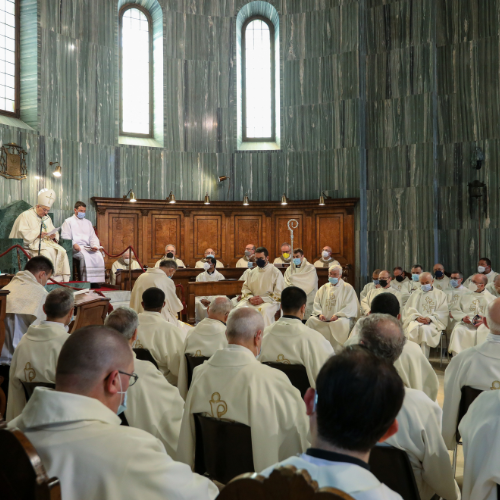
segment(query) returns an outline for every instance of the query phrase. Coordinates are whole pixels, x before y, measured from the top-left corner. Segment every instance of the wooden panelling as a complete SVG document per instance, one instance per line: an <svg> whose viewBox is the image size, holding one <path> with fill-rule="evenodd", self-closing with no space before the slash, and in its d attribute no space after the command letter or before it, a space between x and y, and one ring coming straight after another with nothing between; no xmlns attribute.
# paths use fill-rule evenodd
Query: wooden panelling
<svg viewBox="0 0 500 500"><path fill-rule="evenodd" d="M182 253L183 250L181 246L181 217L177 215L151 214L151 227L150 254L147 256L151 258L159 259L165 254L165 246L168 244L175 244L178 253Z"/></svg>
<svg viewBox="0 0 500 500"><path fill-rule="evenodd" d="M264 215L234 215L234 246L232 258L234 262L243 256L246 245L251 244L258 246L263 240L263 233Z"/></svg>
<svg viewBox="0 0 500 500"><path fill-rule="evenodd" d="M272 251L278 256L281 254L281 245L286 242L286 243L290 244L291 239L290 235L290 231L288 227L288 223L290 219L294 219L298 221L298 227L294 231L294 248L302 248L303 244L303 239L304 223L302 214L298 213L291 213L289 214L277 215L274 217L275 239L275 244Z"/></svg>
<svg viewBox="0 0 500 500"><path fill-rule="evenodd" d="M198 260L204 257L204 253L207 248L212 248L215 252L216 259L222 259L222 233L223 215L194 215L193 218L194 226L193 237L193 257Z"/></svg>
<svg viewBox="0 0 500 500"><path fill-rule="evenodd" d="M317 245L315 249L315 257L319 259L321 251L324 246L330 246L335 257L345 257L346 251L344 240L344 214L340 213L336 214L328 214L316 215L316 241Z"/></svg>
<svg viewBox="0 0 500 500"><path fill-rule="evenodd" d="M107 238L101 237L101 241L108 241L107 251L112 254L118 254L125 248L131 244L138 252L139 244L138 236L139 230L139 223L140 215L136 213L127 213L117 212L117 213L109 213Z"/></svg>

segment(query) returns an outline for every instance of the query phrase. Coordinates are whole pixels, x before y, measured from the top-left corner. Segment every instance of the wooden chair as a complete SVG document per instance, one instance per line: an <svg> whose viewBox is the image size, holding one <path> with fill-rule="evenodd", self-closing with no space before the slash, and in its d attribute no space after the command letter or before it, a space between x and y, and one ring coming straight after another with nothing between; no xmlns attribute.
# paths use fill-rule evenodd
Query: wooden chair
<svg viewBox="0 0 500 500"><path fill-rule="evenodd" d="M191 384L193 372L196 367L200 365L204 362L209 359L208 357L198 356L193 356L189 354L185 354L186 359L187 363L188 387L188 390Z"/></svg>
<svg viewBox="0 0 500 500"><path fill-rule="evenodd" d="M32 444L19 429L7 430L4 421L0 425L0 495L3 500L61 500L61 490L59 481L56 477L49 479L40 458Z"/></svg>
<svg viewBox="0 0 500 500"><path fill-rule="evenodd" d="M108 312L109 304L111 299L99 296L99 295L93 292L75 296L75 319L69 326L70 329L69 334L83 327L97 325L103 325Z"/></svg>
<svg viewBox="0 0 500 500"><path fill-rule="evenodd" d="M288 377L293 386L297 388L301 393L302 399L310 385L309 380L307 375L307 371L303 365L299 365L289 364L274 362L264 362L263 364L267 365L273 368L283 371Z"/></svg>
<svg viewBox="0 0 500 500"><path fill-rule="evenodd" d="M419 493L410 461L406 452L391 446L377 446L372 449L369 460L370 470L378 480L397 493L405 500L420 500Z"/></svg>
<svg viewBox="0 0 500 500"><path fill-rule="evenodd" d="M195 462L195 473L205 474L219 482L225 484L235 477L246 472L254 472L254 468L251 435L251 428L244 424L206 417L201 414L194 414L196 437Z"/></svg>
<svg viewBox="0 0 500 500"><path fill-rule="evenodd" d="M149 350L144 348L134 348L133 350L136 355L137 359L151 362L158 370L158 364L156 360L154 358Z"/></svg>
<svg viewBox="0 0 500 500"><path fill-rule="evenodd" d="M292 465L276 468L268 478L255 474L244 474L233 479L220 493L216 500L338 500L355 500L351 496L333 487L318 488L317 482L312 480L307 470L298 470Z"/></svg>
<svg viewBox="0 0 500 500"><path fill-rule="evenodd" d="M53 383L31 382L27 382L21 381L25 393L26 401L30 401L29 400L33 393L36 387L45 387L53 389L55 389L55 384Z"/></svg>

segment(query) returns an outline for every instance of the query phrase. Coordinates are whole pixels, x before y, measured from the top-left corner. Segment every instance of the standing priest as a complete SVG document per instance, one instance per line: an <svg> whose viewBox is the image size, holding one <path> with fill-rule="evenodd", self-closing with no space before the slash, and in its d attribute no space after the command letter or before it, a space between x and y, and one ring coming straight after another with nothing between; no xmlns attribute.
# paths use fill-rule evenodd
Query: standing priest
<svg viewBox="0 0 500 500"><path fill-rule="evenodd" d="M99 250L100 244L99 240L90 221L85 218L86 214L86 204L80 201L76 201L74 208L74 215L66 219L63 224L61 230L61 235L63 239L72 240L73 248L73 258L79 261L80 275L80 280L95 283L101 283L105 282L105 266L103 257Z"/></svg>
<svg viewBox="0 0 500 500"><path fill-rule="evenodd" d="M37 205L19 215L15 221L10 234L8 238L22 238L24 247L30 255L34 256L41 255L47 257L52 263L55 270L52 278L57 281L69 281L70 275L70 268L66 251L62 246L58 245L59 237L58 233L50 234L55 228L48 214L55 200L55 191L46 189L41 191L38 196ZM40 235L42 240L40 246Z"/></svg>

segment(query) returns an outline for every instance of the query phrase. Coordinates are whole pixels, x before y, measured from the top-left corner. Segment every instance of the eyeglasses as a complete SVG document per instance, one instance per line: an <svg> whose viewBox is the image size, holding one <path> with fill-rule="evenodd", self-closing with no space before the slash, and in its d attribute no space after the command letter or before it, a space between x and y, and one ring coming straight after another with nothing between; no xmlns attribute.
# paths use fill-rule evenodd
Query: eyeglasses
<svg viewBox="0 0 500 500"><path fill-rule="evenodd" d="M130 387L134 385L137 381L139 377L136 373L132 373L132 374L119 370L117 371L121 374L122 374L126 375L130 377L129 386Z"/></svg>

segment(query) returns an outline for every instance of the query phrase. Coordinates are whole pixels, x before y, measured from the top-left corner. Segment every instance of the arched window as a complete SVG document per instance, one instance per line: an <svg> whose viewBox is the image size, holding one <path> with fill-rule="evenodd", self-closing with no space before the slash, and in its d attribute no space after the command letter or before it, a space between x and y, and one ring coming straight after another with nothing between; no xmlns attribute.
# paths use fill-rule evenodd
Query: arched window
<svg viewBox="0 0 500 500"><path fill-rule="evenodd" d="M0 2L0 113L2 114L19 117L20 83L20 66L19 62L20 50L19 6L20 0L4 0Z"/></svg>
<svg viewBox="0 0 500 500"><path fill-rule="evenodd" d="M242 25L242 117L243 141L275 141L276 130L275 123L276 118L275 109L275 70L274 27L272 22L263 16L253 16Z"/></svg>
<svg viewBox="0 0 500 500"><path fill-rule="evenodd" d="M127 4L120 9L119 17L120 33L120 135L130 135L140 137L153 137L153 44L153 33L151 16L148 11L136 4Z"/></svg>

